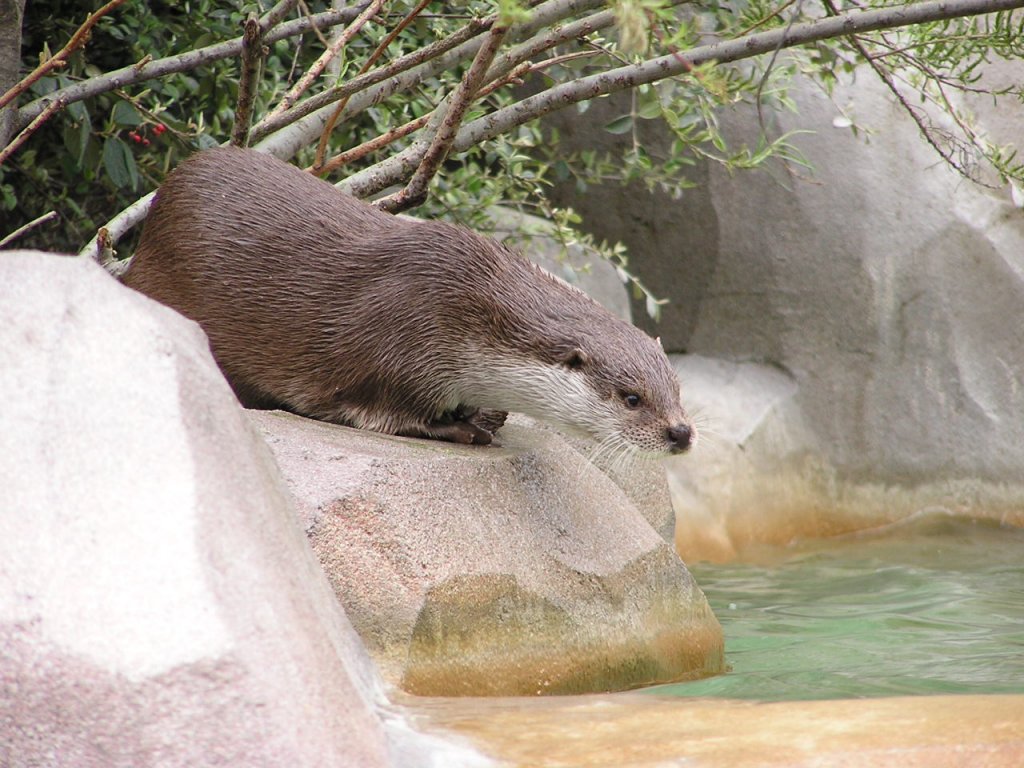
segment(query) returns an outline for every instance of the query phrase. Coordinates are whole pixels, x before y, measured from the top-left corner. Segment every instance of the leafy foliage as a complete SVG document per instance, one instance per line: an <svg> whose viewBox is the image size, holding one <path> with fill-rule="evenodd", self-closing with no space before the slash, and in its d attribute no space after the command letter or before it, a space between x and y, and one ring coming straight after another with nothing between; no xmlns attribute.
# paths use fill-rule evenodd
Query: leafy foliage
<svg viewBox="0 0 1024 768"><path fill-rule="evenodd" d="M1024 58L1024 19L1005 12L821 41L787 52L728 65L712 63L684 68L684 74L633 87L627 108L604 125L604 130L630 138L624 152L615 156L595 151L565 152L557 135L529 121L448 158L433 184L422 214L457 219L479 230L490 227L487 209L499 203L540 214L558 223L565 242L586 241L575 232L576 215L552 206L545 195L552 182L573 179L581 191L594 182L636 181L677 194L687 187L686 170L698 162L714 162L738 169L757 167L771 156L802 164L794 136L764 137L754 146L730 146L718 126L719 111L738 102L757 102L762 110L791 109L785 86L799 70L812 75L828 89L867 59L921 124L925 136L950 164L974 178L982 165L1024 188L1024 169L1013 148L990 146L950 94L984 89L978 78L992 57ZM238 58L228 57L131 85L120 85L73 103L48 121L0 170L0 210L11 229L53 208L61 213L62 225L32 231L18 245L76 251L115 213L160 183L167 171L195 149L221 143L230 135L240 87ZM516 104L523 95L667 54L680 60L697 45L791 26L820 15L822 6L793 0L613 0L607 22L600 3L583 1L503 49L505 56L518 45L537 44L524 58L505 62L464 123ZM75 52L65 68L35 84L30 100L151 58L160 60L238 37L246 15L263 9L242 0L128 3L99 22L86 49ZM457 4L433 3L416 12L414 0L393 0L345 47L334 66L286 115L277 136L294 129L305 98L314 98L368 70L375 72L497 11L500 21L528 21L531 17L525 0L471 0ZM463 53L432 60L356 92L327 144L327 156L356 147L417 119L426 119L443 104L473 57ZM269 43L255 102L256 121L264 120L321 53L330 28ZM60 0L29 4L23 33L26 71L68 39L96 4L81 0ZM359 155L340 170L341 175L357 175L413 148L427 129L423 128ZM673 139L654 151L642 138L645 122L664 123ZM852 4L847 0L823 0L826 13L834 15L856 8L892 6L891 0ZM911 97L952 117L957 130L937 129ZM552 42L536 42L579 20L594 20L586 30ZM621 246L588 243L627 271ZM306 138L297 160L306 166L314 162L315 137ZM587 100L576 104L580 120L592 120ZM1024 100L1024 90L1017 85L998 95ZM655 312L658 303L642 286L634 285ZM307 2L309 13L327 10L326 2ZM399 88L390 84L413 73Z"/></svg>

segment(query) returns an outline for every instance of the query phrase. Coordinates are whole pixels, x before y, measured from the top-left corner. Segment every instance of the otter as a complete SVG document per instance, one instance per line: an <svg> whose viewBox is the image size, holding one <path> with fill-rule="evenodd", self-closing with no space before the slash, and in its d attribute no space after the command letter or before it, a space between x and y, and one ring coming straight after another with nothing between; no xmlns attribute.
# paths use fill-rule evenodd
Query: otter
<svg viewBox="0 0 1024 768"><path fill-rule="evenodd" d="M416 221L384 213L291 165L254 150L219 148L198 152L171 173L155 196L136 252L122 282L198 322L208 336L212 354L244 407L282 408L304 416L380 432L474 444L490 444L509 411L522 412L575 434L590 435L609 451L662 455L688 450L697 435L681 403L678 379L658 342L511 249L468 229L437 221Z"/></svg>

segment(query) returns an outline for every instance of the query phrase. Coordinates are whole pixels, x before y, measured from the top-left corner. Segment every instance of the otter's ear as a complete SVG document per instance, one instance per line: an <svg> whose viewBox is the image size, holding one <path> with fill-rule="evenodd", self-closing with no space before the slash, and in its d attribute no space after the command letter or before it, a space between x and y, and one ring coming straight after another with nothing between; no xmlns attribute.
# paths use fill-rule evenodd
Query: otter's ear
<svg viewBox="0 0 1024 768"><path fill-rule="evenodd" d="M582 349L576 346L568 346L560 351L560 362L568 368L575 370L584 368L589 363L589 357Z"/></svg>

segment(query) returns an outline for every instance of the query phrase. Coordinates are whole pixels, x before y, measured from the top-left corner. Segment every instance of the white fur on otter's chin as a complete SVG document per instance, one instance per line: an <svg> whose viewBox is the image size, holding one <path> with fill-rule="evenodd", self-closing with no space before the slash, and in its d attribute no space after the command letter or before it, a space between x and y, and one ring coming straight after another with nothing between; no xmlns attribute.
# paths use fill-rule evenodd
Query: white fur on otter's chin
<svg viewBox="0 0 1024 768"><path fill-rule="evenodd" d="M464 375L459 378L466 390L460 393L460 401L474 406L519 412L553 424L572 434L592 438L603 443L607 441L635 451L641 451L641 447L626 438L619 427L602 429L601 424L619 424L621 417L616 403L600 399L587 382L587 377L582 371L509 357L495 359L492 351L487 369L480 369L472 379Z"/></svg>

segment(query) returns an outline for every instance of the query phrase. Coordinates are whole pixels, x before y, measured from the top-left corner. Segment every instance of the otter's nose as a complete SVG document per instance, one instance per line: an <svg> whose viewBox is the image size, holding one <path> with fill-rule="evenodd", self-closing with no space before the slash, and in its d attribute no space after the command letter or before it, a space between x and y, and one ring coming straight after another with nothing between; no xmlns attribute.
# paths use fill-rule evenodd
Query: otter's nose
<svg viewBox="0 0 1024 768"><path fill-rule="evenodd" d="M692 430L687 424L679 424L666 429L666 434L670 447L671 453L680 453L688 450L692 443Z"/></svg>

